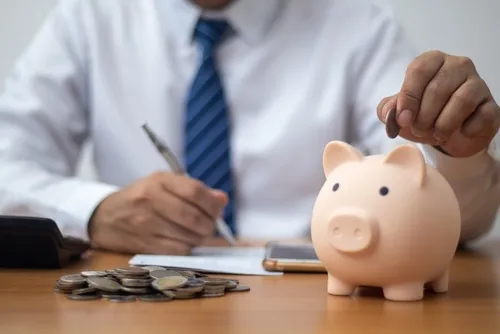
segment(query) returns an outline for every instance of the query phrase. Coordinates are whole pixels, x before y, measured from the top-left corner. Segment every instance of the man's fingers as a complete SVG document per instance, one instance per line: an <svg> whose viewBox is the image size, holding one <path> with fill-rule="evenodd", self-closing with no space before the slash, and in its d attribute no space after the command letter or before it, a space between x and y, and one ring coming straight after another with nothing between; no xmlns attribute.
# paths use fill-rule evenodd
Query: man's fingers
<svg viewBox="0 0 500 334"><path fill-rule="evenodd" d="M461 71L456 71L453 62L448 62L440 68L438 72L428 84L424 91L420 105L420 109L415 118L412 124L412 129L415 135L423 135L433 132L434 124L447 126L448 124L442 120L448 120L451 115L447 115L443 118L440 114L443 109L450 99L454 92L466 82L468 77L468 73ZM439 118L439 122L435 121Z"/></svg>
<svg viewBox="0 0 500 334"><path fill-rule="evenodd" d="M379 104L377 108L377 115L380 121L385 124L388 111L396 107L397 98L397 94L395 95L383 98Z"/></svg>
<svg viewBox="0 0 500 334"><path fill-rule="evenodd" d="M155 216L150 222L147 227L148 231L148 235L152 235L158 237L168 238L192 246L197 246L201 244L206 236L207 235L202 235L199 231L195 232L177 223L175 223L159 215L155 215Z"/></svg>
<svg viewBox="0 0 500 334"><path fill-rule="evenodd" d="M158 254L181 255L185 255L189 254L192 248L190 245L171 239L158 236L152 236L152 237L144 239L142 245L143 253L152 254Z"/></svg>
<svg viewBox="0 0 500 334"><path fill-rule="evenodd" d="M158 194L156 200L154 200L153 209L166 222L171 221L172 223L182 227L191 232L203 237L213 232L215 224L215 219L210 216L197 206L173 194L166 191Z"/></svg>
<svg viewBox="0 0 500 334"><path fill-rule="evenodd" d="M469 80L464 83L452 94L450 99L441 111L434 124L430 124L433 129L435 138L442 142L446 142L455 132L460 130L466 121L473 113L478 114L478 111L475 112L479 105L487 99L489 92L487 87L478 76L476 78ZM471 123L474 129L476 122L482 122L483 116L478 119L474 115Z"/></svg>
<svg viewBox="0 0 500 334"><path fill-rule="evenodd" d="M462 133L467 137L472 138L483 137L488 139L488 140L494 136L498 130L500 118L500 111L497 105L492 101L490 100L485 103L480 105L477 109L465 122L462 127Z"/></svg>
<svg viewBox="0 0 500 334"><path fill-rule="evenodd" d="M424 92L427 86L445 62L445 54L437 51L432 51L423 54L418 57L408 66L404 80L398 98L397 108L399 112L404 112L404 114L410 114L412 119L416 118L421 108L421 105Z"/></svg>
<svg viewBox="0 0 500 334"><path fill-rule="evenodd" d="M223 207L227 202L219 196L214 195L213 190L207 187L200 181L183 176L170 175L163 179L162 183L165 189L186 201L191 203L201 208L204 212L215 220L220 214Z"/></svg>

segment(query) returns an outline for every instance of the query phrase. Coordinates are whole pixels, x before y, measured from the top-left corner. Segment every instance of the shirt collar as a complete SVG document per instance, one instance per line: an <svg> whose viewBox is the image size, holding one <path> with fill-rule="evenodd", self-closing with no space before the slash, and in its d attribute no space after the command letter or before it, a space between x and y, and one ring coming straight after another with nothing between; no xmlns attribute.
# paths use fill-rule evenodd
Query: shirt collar
<svg viewBox="0 0 500 334"><path fill-rule="evenodd" d="M177 0L175 16L177 16L177 22L182 23L185 30L183 32L183 40L187 43L192 43L193 39L193 32L197 22L200 17L226 19L237 35L241 36L245 42L251 45L257 44L263 39L278 15L285 1L286 0L236 0L227 7L219 11L215 11L203 10L190 0ZM165 2L174 2L169 0Z"/></svg>

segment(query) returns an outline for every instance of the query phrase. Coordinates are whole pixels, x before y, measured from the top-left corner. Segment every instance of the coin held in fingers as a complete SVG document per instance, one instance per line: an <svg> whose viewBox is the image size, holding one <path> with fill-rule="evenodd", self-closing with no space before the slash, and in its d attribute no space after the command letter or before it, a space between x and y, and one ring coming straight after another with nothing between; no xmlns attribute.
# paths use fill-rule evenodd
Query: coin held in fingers
<svg viewBox="0 0 500 334"><path fill-rule="evenodd" d="M386 123L385 121L386 132L389 137L393 139L397 137L399 134L401 128L400 127L397 122L396 118L396 114L397 110L394 108L390 110L389 111L386 116Z"/></svg>

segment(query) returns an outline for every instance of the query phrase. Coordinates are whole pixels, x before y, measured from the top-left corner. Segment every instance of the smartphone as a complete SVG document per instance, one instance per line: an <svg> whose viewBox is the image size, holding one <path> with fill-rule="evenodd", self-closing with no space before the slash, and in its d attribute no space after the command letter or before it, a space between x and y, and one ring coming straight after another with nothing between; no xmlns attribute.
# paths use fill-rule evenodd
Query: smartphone
<svg viewBox="0 0 500 334"><path fill-rule="evenodd" d="M318 258L312 245L308 243L298 243L274 242L266 243L265 254L262 264L265 270L275 272L327 272Z"/></svg>

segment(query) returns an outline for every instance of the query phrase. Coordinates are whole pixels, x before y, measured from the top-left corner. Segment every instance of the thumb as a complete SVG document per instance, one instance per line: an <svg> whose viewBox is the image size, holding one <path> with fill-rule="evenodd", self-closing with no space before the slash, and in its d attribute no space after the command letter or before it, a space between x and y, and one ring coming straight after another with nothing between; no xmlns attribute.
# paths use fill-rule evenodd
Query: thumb
<svg viewBox="0 0 500 334"><path fill-rule="evenodd" d="M385 124L386 120L386 116L389 111L389 110L393 109L397 107L397 104L398 94L395 94L395 95L383 98L377 108L377 115L380 121Z"/></svg>
<svg viewBox="0 0 500 334"><path fill-rule="evenodd" d="M221 202L224 206L228 204L229 200L228 195L223 191L216 189L211 189L212 194Z"/></svg>

